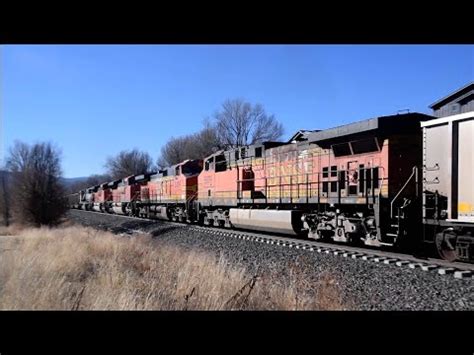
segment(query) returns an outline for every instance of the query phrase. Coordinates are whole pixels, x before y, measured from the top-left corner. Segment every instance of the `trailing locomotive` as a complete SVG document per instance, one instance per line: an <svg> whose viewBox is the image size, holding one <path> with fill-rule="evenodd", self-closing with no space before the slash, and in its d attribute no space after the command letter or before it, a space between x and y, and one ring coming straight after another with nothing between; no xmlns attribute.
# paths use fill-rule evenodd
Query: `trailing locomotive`
<svg viewBox="0 0 474 355"><path fill-rule="evenodd" d="M419 113L410 113L378 117L320 131L300 131L287 142L270 142L216 152L202 160L186 161L155 173L129 177L113 182L99 185L80 192L71 202L72 207L98 211L232 228L253 229L308 237L314 239L377 246L390 246L412 251L432 243L438 248L440 256L449 260L459 259L472 261L474 241L474 192L472 182L473 162L474 111L446 118L439 118Z"/></svg>

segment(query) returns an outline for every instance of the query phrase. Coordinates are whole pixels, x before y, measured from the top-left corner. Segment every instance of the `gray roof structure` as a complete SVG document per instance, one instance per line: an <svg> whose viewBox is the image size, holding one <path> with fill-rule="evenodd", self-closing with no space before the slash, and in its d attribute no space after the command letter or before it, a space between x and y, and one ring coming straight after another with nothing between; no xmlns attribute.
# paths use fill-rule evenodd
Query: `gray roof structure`
<svg viewBox="0 0 474 355"><path fill-rule="evenodd" d="M453 92L439 100L435 102L429 106L431 109L435 110L448 103L456 99L461 99L465 96L467 96L473 93L474 93L474 81L470 83Z"/></svg>
<svg viewBox="0 0 474 355"><path fill-rule="evenodd" d="M320 142L364 133L372 131L380 131L380 133L386 133L404 130L419 127L419 122L433 119L436 117L420 113L414 113L398 114L387 116L382 116L368 119L319 131L308 134L308 142Z"/></svg>

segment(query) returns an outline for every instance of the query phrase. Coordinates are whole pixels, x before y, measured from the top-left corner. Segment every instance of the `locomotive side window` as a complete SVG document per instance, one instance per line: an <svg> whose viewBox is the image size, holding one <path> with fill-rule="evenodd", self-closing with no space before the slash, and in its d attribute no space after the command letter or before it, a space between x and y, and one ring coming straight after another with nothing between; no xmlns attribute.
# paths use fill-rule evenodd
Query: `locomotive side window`
<svg viewBox="0 0 474 355"><path fill-rule="evenodd" d="M330 168L326 167L323 167L322 170L323 174L322 175L323 178L327 178L329 177L328 170Z"/></svg>
<svg viewBox="0 0 474 355"><path fill-rule="evenodd" d="M359 167L359 192L365 193L365 179L364 168L364 164L360 164Z"/></svg>
<svg viewBox="0 0 474 355"><path fill-rule="evenodd" d="M346 177L346 171L340 171L339 174L339 188L340 190L345 189Z"/></svg>
<svg viewBox="0 0 474 355"><path fill-rule="evenodd" d="M216 162L215 171L218 172L226 171L227 169L227 163L224 155L222 154L223 155L216 156Z"/></svg>
<svg viewBox="0 0 474 355"><path fill-rule="evenodd" d="M241 158L244 159L245 159L246 155L245 148L241 148Z"/></svg>
<svg viewBox="0 0 474 355"><path fill-rule="evenodd" d="M239 150L235 150L235 160L239 160Z"/></svg>
<svg viewBox="0 0 474 355"><path fill-rule="evenodd" d="M379 187L379 171L377 167L372 169L373 171L373 185L374 189Z"/></svg>
<svg viewBox="0 0 474 355"><path fill-rule="evenodd" d="M198 173L202 170L200 165L196 163L189 163L185 165L183 165L181 169L183 174L194 174Z"/></svg>
<svg viewBox="0 0 474 355"><path fill-rule="evenodd" d="M371 168L367 168L365 171L365 179L367 182L367 188L379 188L379 171L378 167L377 167L370 169Z"/></svg>
<svg viewBox="0 0 474 355"><path fill-rule="evenodd" d="M323 182L322 191L325 193L329 192L328 191L328 182Z"/></svg>
<svg viewBox="0 0 474 355"><path fill-rule="evenodd" d="M356 195L357 193L357 185L350 185L349 188L348 194L351 195Z"/></svg>
<svg viewBox="0 0 474 355"><path fill-rule="evenodd" d="M180 166L177 166L175 169L175 174L176 176L180 175Z"/></svg>
<svg viewBox="0 0 474 355"><path fill-rule="evenodd" d="M366 183L368 189L370 189L372 186L372 180L371 173L372 169L368 168L365 171L365 176L367 181L367 185Z"/></svg>
<svg viewBox="0 0 474 355"><path fill-rule="evenodd" d="M211 159L213 158L209 159L205 162L205 171L209 171L210 167Z"/></svg>
<svg viewBox="0 0 474 355"><path fill-rule="evenodd" d="M331 177L337 177L337 166L331 166Z"/></svg>
<svg viewBox="0 0 474 355"><path fill-rule="evenodd" d="M255 157L258 158L262 157L262 147L259 147L255 149Z"/></svg>

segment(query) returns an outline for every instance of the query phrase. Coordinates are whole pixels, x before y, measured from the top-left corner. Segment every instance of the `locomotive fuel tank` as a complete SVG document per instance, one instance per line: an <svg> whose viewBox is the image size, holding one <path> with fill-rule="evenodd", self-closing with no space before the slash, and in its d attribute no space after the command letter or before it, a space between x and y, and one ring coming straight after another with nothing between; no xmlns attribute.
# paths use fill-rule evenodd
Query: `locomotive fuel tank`
<svg viewBox="0 0 474 355"><path fill-rule="evenodd" d="M167 208L164 206L151 206L149 207L150 213L150 215L155 218L165 220L169 220Z"/></svg>
<svg viewBox="0 0 474 355"><path fill-rule="evenodd" d="M270 210L248 209L243 209L231 208L229 211L229 215L232 225L238 228L264 231L295 235L299 234L302 230L301 211L293 210Z"/></svg>
<svg viewBox="0 0 474 355"><path fill-rule="evenodd" d="M112 211L116 214L122 214L122 215L126 213L124 211L122 207L123 206L115 206L115 205L111 207Z"/></svg>
<svg viewBox="0 0 474 355"><path fill-rule="evenodd" d="M93 211L102 212L102 210L100 206L100 204L97 204L97 203L93 205L92 208Z"/></svg>

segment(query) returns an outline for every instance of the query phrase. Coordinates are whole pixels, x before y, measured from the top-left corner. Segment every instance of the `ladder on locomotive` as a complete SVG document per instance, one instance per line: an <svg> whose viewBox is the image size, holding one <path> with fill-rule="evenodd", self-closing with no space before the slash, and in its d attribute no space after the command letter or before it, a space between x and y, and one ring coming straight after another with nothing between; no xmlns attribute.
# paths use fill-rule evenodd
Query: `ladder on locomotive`
<svg viewBox="0 0 474 355"><path fill-rule="evenodd" d="M190 223L192 222L191 217L191 211L195 211L193 210L195 209L193 204L194 202L197 198L197 194L193 194L186 198L185 205L186 220L189 224ZM195 212L198 213L198 211Z"/></svg>
<svg viewBox="0 0 474 355"><path fill-rule="evenodd" d="M405 236L407 233L408 224L411 222L407 219L410 215L409 210L417 207L417 203L419 198L418 193L419 188L418 183L419 183L418 174L418 167L414 166L412 170L412 173L402 187L391 201L390 206L389 227L388 232L384 235L393 238L394 245L399 238ZM415 196L412 198L403 197L402 200L400 196L413 180L415 187ZM395 203L401 200L401 205Z"/></svg>

